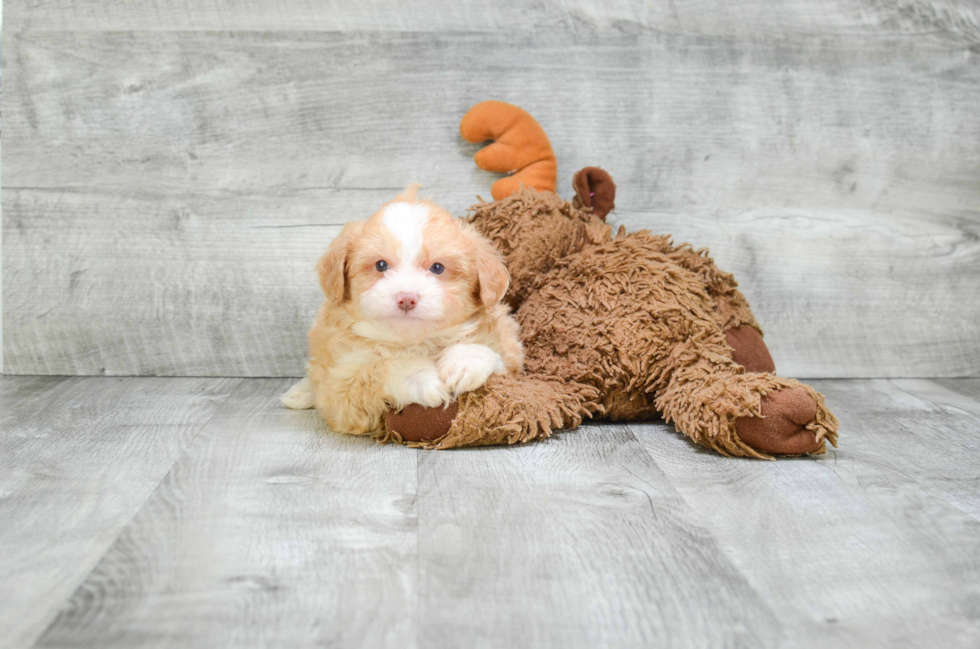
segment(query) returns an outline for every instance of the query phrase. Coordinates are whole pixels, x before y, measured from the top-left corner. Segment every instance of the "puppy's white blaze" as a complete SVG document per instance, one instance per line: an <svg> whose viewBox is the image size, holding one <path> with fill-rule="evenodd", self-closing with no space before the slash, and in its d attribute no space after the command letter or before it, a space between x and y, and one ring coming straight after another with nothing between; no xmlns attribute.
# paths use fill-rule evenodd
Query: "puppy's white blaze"
<svg viewBox="0 0 980 649"><path fill-rule="evenodd" d="M423 230L429 219L429 209L426 205L398 202L387 206L383 215L383 221L385 225L399 241L401 245L399 265L404 268L409 268L415 264L422 246L423 238Z"/></svg>
<svg viewBox="0 0 980 649"><path fill-rule="evenodd" d="M391 269L386 272L384 277L364 293L360 301L365 314L372 318L398 318L407 325L414 321L435 321L444 316L443 289L438 280L417 266L423 242L423 233L430 216L429 206L403 202L389 204L381 216L384 225L400 243L399 258L391 262ZM408 292L418 295L418 305L408 313L401 312L397 304L397 293Z"/></svg>

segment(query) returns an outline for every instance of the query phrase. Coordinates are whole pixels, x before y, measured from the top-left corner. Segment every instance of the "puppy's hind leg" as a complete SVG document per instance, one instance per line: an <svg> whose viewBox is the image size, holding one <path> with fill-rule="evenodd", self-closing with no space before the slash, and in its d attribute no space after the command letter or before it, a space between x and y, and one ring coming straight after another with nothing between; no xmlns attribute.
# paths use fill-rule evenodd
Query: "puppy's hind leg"
<svg viewBox="0 0 980 649"><path fill-rule="evenodd" d="M287 407L293 409L309 409L314 407L314 385L310 377L306 377L294 385L285 393L280 398L282 403Z"/></svg>

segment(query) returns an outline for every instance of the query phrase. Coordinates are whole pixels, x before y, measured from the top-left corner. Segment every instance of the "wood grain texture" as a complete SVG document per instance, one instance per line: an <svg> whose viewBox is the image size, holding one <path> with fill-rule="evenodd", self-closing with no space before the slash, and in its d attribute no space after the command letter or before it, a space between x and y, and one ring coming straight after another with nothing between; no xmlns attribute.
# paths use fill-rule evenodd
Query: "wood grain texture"
<svg viewBox="0 0 980 649"><path fill-rule="evenodd" d="M3 266L2 260L3 240L3 228L0 226L0 375L3 374L3 324ZM2 201L0 201L0 224L2 224ZM0 159L2 159L2 146L0 146ZM0 178L0 187L2 187L2 178ZM1 12L3 7L0 7Z"/></svg>
<svg viewBox="0 0 980 649"><path fill-rule="evenodd" d="M837 408L835 412L844 420L855 420L854 435L860 437L852 453L869 453L873 447L901 448L903 452L873 460L879 467L926 486L927 492L980 520L980 395L972 392L980 382L973 380L950 380L946 383L919 379L902 379L853 382L819 381L814 383Z"/></svg>
<svg viewBox="0 0 980 649"><path fill-rule="evenodd" d="M174 30L395 31L451 32L533 32L550 31L576 34L602 30L628 34L647 31L752 38L784 38L791 35L861 36L898 33L929 36L937 32L980 41L980 11L973 0L748 0L736 4L706 0L683 3L639 3L628 0L551 0L484 2L477 0L429 0L407 7L399 2L371 0L351 4L342 0L201 0L191 3L180 0L136 2L129 0L56 0L50 1L8 0L5 19L11 29L82 31Z"/></svg>
<svg viewBox="0 0 980 649"><path fill-rule="evenodd" d="M563 191L576 168L597 163L610 170L620 189L613 222L665 232L710 248L721 266L736 274L758 316L782 374L808 376L977 376L980 372L980 183L980 56L970 39L973 5L952 3L934 11L952 26L919 34L913 9L874 23L874 36L820 31L788 39L645 30L517 33L285 32L81 32L40 31L15 18L5 40L5 149L3 158L5 371L19 373L294 376L302 372L306 331L319 299L309 268L345 219L366 216L410 181L426 183L431 196L459 214L493 179L475 168L455 129L467 107L489 96L519 103L537 116L554 140ZM103 5L120 16L137 10L119 2ZM79 12L103 11L91 3L76 3Z"/></svg>
<svg viewBox="0 0 980 649"><path fill-rule="evenodd" d="M785 646L925 646L974 647L980 640L980 623L974 606L980 596L980 467L977 457L980 404L929 381L826 381L813 381L841 420L840 446L818 460L804 458L773 463L720 463L662 424L635 425L630 427L695 512L699 521L723 547L739 547L732 560L792 633Z"/></svg>
<svg viewBox="0 0 980 649"><path fill-rule="evenodd" d="M841 445L824 456L765 462L725 458L695 446L661 422L592 425L528 446L425 452L330 433L312 411L286 411L276 399L288 380L3 377L0 388L0 516L17 524L0 527L0 644L5 647L235 647L256 646L537 647L740 646L759 647L976 646L980 640L980 515L978 445L980 402L977 380L816 380L842 421Z"/></svg>
<svg viewBox="0 0 980 649"><path fill-rule="evenodd" d="M523 647L776 646L784 632L777 610L758 598L742 573L734 569L725 552L697 522L693 512L631 434L623 426L586 426L559 438L535 445L495 449L492 455L481 449L423 453L419 459L419 489L420 645L435 647L460 646L460 638L468 638L467 647Z"/></svg>
<svg viewBox="0 0 980 649"><path fill-rule="evenodd" d="M58 606L79 586L197 433L239 381L235 379L71 379L48 377L0 377L0 520L4 521L0 528L0 646L10 649L31 646L57 613Z"/></svg>
<svg viewBox="0 0 980 649"><path fill-rule="evenodd" d="M938 379L933 382L951 391L970 398L977 402L980 402L980 380L974 379Z"/></svg>
<svg viewBox="0 0 980 649"><path fill-rule="evenodd" d="M70 599L35 646L42 647L388 646L413 647L416 623L416 450L331 434L313 411L287 411L277 399L290 382L281 380L245 380L204 429Z"/></svg>

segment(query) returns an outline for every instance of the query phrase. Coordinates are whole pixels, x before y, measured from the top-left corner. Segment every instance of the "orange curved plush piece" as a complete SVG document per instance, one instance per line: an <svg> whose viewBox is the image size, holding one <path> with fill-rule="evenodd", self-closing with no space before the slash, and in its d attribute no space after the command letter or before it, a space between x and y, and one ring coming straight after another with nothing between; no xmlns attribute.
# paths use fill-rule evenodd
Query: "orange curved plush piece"
<svg viewBox="0 0 980 649"><path fill-rule="evenodd" d="M557 185L557 166L555 154L544 130L531 115L519 107L503 102L490 100L482 102L471 108L464 116L460 124L460 134L467 141L477 143L492 140L493 142L476 153L474 159L478 167L484 170L512 174L495 182L491 190L494 199L499 200L518 193L524 187L533 188L539 191L555 192Z"/></svg>

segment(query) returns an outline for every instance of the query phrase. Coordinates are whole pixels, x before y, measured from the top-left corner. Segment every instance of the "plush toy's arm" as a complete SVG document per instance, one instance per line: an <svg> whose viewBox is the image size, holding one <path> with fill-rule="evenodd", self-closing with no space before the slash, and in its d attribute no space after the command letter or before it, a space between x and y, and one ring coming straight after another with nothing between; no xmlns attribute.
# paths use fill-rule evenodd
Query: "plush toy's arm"
<svg viewBox="0 0 980 649"><path fill-rule="evenodd" d="M542 377L494 374L480 389L462 395L446 408L429 408L413 405L386 415L384 441L395 439L426 448L446 449L458 447L521 443L550 436L554 430L576 428L584 418L602 413L597 391L589 386Z"/></svg>
<svg viewBox="0 0 980 649"><path fill-rule="evenodd" d="M493 139L493 143L483 148L473 156L478 167L490 171L513 174L495 182L491 190L494 199L499 200L519 192L523 186L543 191L556 191L557 165L555 156L549 140L543 129L531 115L519 107L499 101L484 101L471 108L460 122L460 134L467 142L478 143Z"/></svg>

